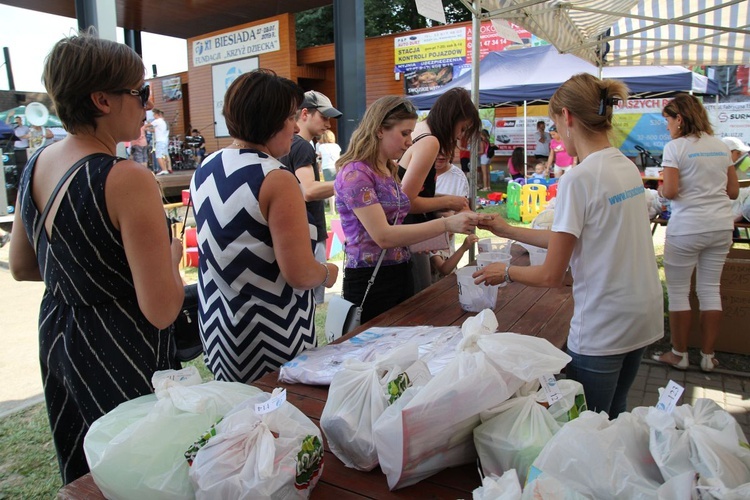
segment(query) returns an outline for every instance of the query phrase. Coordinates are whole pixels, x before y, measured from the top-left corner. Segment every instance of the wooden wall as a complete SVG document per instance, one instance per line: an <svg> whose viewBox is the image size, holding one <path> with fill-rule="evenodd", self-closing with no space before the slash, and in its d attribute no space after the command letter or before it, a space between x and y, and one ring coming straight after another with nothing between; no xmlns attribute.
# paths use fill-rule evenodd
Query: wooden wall
<svg viewBox="0 0 750 500"><path fill-rule="evenodd" d="M212 152L230 144L231 138L215 138L214 131L213 97L211 74L211 65L194 66L190 52L192 48L192 41L278 20L279 24L279 38L281 49L277 51L258 55L260 67L274 70L278 75L297 81L297 56L293 14L284 14L275 17L206 34L188 39L188 70L190 86L189 111L192 126L201 130L206 142L207 151Z"/></svg>
<svg viewBox="0 0 750 500"><path fill-rule="evenodd" d="M154 104L154 108L159 109L164 112L164 119L169 124L170 136L181 136L180 139L184 139L184 135L189 135L190 131L188 129L190 116L188 110L189 96L186 92L189 80L189 72L183 72L177 74L167 75L146 81L150 86L151 100ZM163 96L162 87L162 80L180 76L183 92L183 98L178 100L166 101Z"/></svg>

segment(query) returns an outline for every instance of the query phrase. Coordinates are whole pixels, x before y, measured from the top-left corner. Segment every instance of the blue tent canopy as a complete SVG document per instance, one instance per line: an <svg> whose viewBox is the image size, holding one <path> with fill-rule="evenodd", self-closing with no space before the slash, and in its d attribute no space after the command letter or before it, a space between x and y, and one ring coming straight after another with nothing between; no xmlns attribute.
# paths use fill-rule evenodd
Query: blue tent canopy
<svg viewBox="0 0 750 500"><path fill-rule="evenodd" d="M598 75L598 69L593 65L571 54L560 54L552 45L490 53L479 63L479 105L486 105L541 100L548 100L564 81L579 73ZM718 86L716 82L679 66L631 66L627 67L604 67L602 77L607 78L616 78L625 82L633 94L659 94L689 91L705 94L718 94ZM419 109L429 109L441 94L451 88L460 87L470 90L472 85L472 73L468 71L440 89L409 97Z"/></svg>

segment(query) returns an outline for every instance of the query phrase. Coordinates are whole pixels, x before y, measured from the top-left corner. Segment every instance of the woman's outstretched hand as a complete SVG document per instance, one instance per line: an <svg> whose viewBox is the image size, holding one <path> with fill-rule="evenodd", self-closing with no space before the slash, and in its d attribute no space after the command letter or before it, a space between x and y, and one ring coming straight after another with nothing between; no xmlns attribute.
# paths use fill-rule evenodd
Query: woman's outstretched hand
<svg viewBox="0 0 750 500"><path fill-rule="evenodd" d="M489 230L494 234L498 236L505 236L510 226L502 217L497 217L496 214L486 214L486 216L493 216L488 219L481 219L478 224L479 229Z"/></svg>
<svg viewBox="0 0 750 500"><path fill-rule="evenodd" d="M500 262L497 262L486 265L471 275L475 278L475 284L499 285L505 281L505 273L506 265Z"/></svg>
<svg viewBox="0 0 750 500"><path fill-rule="evenodd" d="M495 216L491 214L478 214L475 212L465 211L444 219L448 232L468 234L473 233L478 224L483 220L487 222Z"/></svg>

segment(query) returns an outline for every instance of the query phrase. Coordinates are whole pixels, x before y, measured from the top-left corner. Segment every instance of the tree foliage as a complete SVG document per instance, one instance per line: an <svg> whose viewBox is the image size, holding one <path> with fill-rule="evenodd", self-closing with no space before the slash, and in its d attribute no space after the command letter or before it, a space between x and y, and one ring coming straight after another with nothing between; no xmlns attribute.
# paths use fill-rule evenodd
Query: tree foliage
<svg viewBox="0 0 750 500"><path fill-rule="evenodd" d="M365 37L372 37L408 31L438 25L433 21L429 20L418 14L414 0L364 0L365 18ZM318 45L333 43L334 39L333 18L333 5L321 7L295 14L297 49ZM470 20L472 15L459 0L443 0L446 16L448 24Z"/></svg>

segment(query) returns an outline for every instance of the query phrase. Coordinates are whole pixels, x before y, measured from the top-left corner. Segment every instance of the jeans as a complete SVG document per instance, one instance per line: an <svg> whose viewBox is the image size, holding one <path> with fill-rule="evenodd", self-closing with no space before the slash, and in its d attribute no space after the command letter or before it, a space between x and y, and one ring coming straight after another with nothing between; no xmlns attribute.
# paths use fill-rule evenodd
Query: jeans
<svg viewBox="0 0 750 500"><path fill-rule="evenodd" d="M645 347L626 353L607 356L591 356L576 354L568 349L568 353L572 358L571 363L567 366L566 375L568 379L576 380L583 385L588 409L596 412L605 411L611 419L615 419L620 413L627 410L627 395L638 372L642 357L646 348Z"/></svg>

